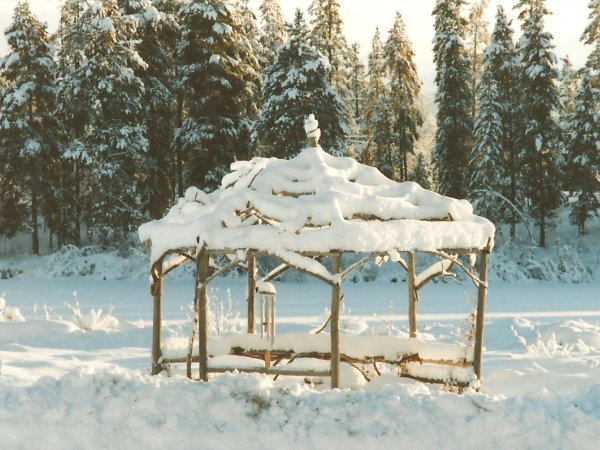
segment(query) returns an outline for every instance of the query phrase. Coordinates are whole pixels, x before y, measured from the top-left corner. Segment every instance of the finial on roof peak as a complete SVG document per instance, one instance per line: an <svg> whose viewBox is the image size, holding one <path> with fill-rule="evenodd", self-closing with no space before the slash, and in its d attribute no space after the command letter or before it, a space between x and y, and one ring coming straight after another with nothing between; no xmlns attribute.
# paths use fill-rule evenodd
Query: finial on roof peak
<svg viewBox="0 0 600 450"><path fill-rule="evenodd" d="M321 135L321 132L319 128L319 122L315 118L314 114L310 114L305 121L304 126L305 131L307 135L307 145L310 147L317 147L319 139Z"/></svg>

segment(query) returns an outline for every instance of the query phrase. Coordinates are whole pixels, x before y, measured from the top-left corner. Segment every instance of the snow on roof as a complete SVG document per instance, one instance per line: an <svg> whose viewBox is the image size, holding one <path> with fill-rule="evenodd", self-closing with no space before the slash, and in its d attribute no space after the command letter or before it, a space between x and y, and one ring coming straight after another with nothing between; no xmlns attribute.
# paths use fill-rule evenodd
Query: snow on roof
<svg viewBox="0 0 600 450"><path fill-rule="evenodd" d="M289 263L327 278L332 277L319 262L300 256L308 252L326 253L334 251L365 253L381 253L403 251L434 251L444 249L482 250L492 246L495 229L491 222L474 214L470 202L446 197L424 189L414 182L398 183L387 178L375 168L364 165L349 157L334 157L318 146L306 148L291 160L256 157L249 161L238 161L231 165L232 171L223 178L221 188L208 194L192 186L163 218L142 225L139 230L140 239L151 244L153 262L170 250L203 246L210 250L257 250L277 256Z"/></svg>

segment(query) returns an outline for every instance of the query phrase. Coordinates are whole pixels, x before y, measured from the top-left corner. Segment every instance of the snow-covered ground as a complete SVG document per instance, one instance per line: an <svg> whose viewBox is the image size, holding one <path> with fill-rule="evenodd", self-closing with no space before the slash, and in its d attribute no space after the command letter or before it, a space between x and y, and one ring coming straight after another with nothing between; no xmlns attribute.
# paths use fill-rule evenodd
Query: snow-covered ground
<svg viewBox="0 0 600 450"><path fill-rule="evenodd" d="M483 392L452 393L385 373L358 388L330 391L294 380L254 375L223 375L207 384L190 382L176 369L171 376L149 377L151 300L147 281L138 277L122 280L42 277L26 273L0 281L0 292L5 301L4 316L18 308L24 321L0 321L0 448L202 448L329 448L342 445L348 448L397 448L401 446L429 448L596 448L600 435L600 284L595 282L577 285L535 281L491 283L487 313ZM343 323L347 333L402 335L406 330L406 298L404 282L346 283ZM445 342L466 342L467 316L476 301L472 284L452 281L427 285L418 306L420 337ZM278 283L278 333L310 331L323 322L330 299L328 287L313 281ZM182 276L166 282L166 337L187 337L193 282ZM218 314L224 331L243 327L235 321L237 313L244 319L244 279L229 278L216 282L212 297L215 311L220 301L225 306Z"/></svg>

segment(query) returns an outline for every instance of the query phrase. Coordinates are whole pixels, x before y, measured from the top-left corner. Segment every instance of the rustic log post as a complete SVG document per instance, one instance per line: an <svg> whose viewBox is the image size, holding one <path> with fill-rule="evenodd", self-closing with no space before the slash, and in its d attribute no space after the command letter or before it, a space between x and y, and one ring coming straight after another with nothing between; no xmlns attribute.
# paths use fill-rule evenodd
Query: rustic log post
<svg viewBox="0 0 600 450"><path fill-rule="evenodd" d="M408 316L410 337L415 339L416 335L417 324L416 317L416 307L417 299L416 301L415 278L415 257L414 252L408 252L408 265L407 280L408 298L409 302L408 307Z"/></svg>
<svg viewBox="0 0 600 450"><path fill-rule="evenodd" d="M341 278L340 281L332 286L331 315L330 326L331 348L331 358L330 362L331 380L331 387L332 389L340 387L340 343L339 322L339 318L341 303ZM335 275L341 272L341 256L340 254L332 256L332 271Z"/></svg>
<svg viewBox="0 0 600 450"><path fill-rule="evenodd" d="M151 292L153 296L153 320L152 343L152 347L151 352L152 360L151 375L158 375L162 370L162 366L160 362L162 355L161 349L162 333L162 315L163 293L163 276L162 272L163 258L161 258L153 264L151 271L152 279Z"/></svg>
<svg viewBox="0 0 600 450"><path fill-rule="evenodd" d="M199 376L202 381L208 381L208 293L208 282L209 256L205 251L197 256L197 276L196 303L198 306L198 327L199 349Z"/></svg>
<svg viewBox="0 0 600 450"><path fill-rule="evenodd" d="M482 369L481 371L484 331L484 317L486 302L488 287L487 282L487 278L489 255L489 251L484 251L480 256L479 278L481 281L478 287L478 299L476 317L475 339L474 354L474 371L479 381L481 381L482 377Z"/></svg>
<svg viewBox="0 0 600 450"><path fill-rule="evenodd" d="M247 333L251 334L255 334L255 310L256 288L256 257L250 253L247 260L248 270L247 302L248 300L247 311Z"/></svg>

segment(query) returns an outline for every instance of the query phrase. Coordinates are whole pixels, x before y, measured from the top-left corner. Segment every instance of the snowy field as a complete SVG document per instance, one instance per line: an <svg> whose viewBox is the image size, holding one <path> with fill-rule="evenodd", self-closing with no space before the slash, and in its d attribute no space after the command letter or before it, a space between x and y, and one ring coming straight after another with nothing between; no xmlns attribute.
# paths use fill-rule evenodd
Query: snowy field
<svg viewBox="0 0 600 450"><path fill-rule="evenodd" d="M19 320L15 306L25 321L0 321L0 410L1 448L211 448L330 448L341 445L347 448L396 448L403 446L425 448L595 448L600 435L600 285L596 283L575 285L546 282L492 283L488 305L483 391L456 395L431 386L385 374L356 387L333 391L305 385L301 380L276 380L257 375L223 375L207 384L190 382L176 369L171 376L150 377L151 300L146 280L137 279L110 281L78 277L46 279L23 275L0 281L0 290L6 303L3 314ZM347 333L404 335L406 328L405 284L380 281L346 285L343 324ZM420 338L447 342L466 341L465 321L475 302L472 284L453 282L428 285L418 306ZM329 290L319 283L278 283L278 333L309 331L323 323L329 302ZM166 281L166 336L188 336L192 280L181 278ZM231 278L216 282L212 297L214 310L221 303L224 309L218 314L223 332L242 326L234 317L245 319L244 280Z"/></svg>

